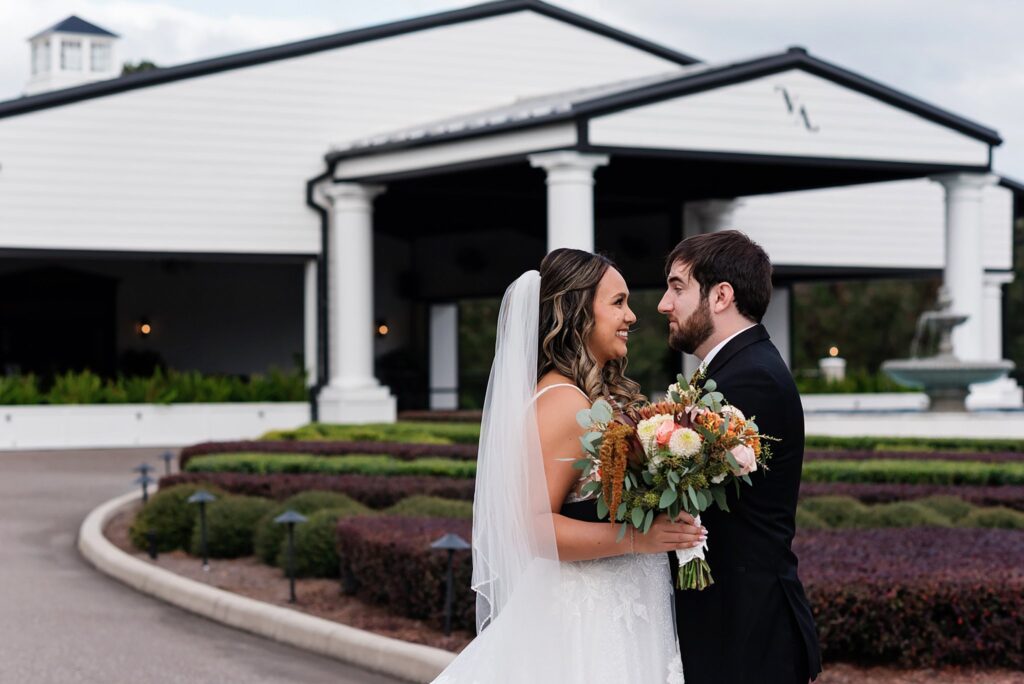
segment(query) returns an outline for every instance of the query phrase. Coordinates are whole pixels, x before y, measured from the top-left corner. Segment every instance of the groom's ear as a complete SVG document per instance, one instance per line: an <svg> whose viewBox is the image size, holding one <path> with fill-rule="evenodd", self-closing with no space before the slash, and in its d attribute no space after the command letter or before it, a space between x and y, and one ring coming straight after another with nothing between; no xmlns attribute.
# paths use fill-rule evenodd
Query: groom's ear
<svg viewBox="0 0 1024 684"><path fill-rule="evenodd" d="M731 283L724 281L714 285L709 296L710 298L711 308L714 313L723 313L731 307L735 305L735 292Z"/></svg>

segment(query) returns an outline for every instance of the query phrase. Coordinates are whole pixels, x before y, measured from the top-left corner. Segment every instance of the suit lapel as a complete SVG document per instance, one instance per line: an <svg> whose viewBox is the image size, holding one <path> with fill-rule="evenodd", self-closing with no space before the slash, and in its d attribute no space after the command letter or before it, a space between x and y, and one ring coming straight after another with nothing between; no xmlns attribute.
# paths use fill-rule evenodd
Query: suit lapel
<svg viewBox="0 0 1024 684"><path fill-rule="evenodd" d="M728 342L714 357L705 372L704 377L714 379L716 373L741 351L747 347L758 342L771 339L768 333L762 324L758 324L753 327L741 333Z"/></svg>

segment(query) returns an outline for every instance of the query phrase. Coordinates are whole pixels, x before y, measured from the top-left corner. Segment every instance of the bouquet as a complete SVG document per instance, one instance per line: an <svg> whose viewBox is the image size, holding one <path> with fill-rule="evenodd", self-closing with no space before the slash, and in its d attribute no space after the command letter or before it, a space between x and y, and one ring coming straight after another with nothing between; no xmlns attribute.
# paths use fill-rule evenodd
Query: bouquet
<svg viewBox="0 0 1024 684"><path fill-rule="evenodd" d="M679 374L677 382L669 386L666 400L616 413L606 400L597 400L590 409L581 410L576 419L588 431L580 438L586 455L572 463L588 481L581 494L597 494L598 517L620 525L619 541L631 526L642 533L648 532L656 515L665 511L674 521L683 510L699 521L699 514L713 504L727 512L726 487L734 486L739 496L741 481L751 486L750 473L764 467L771 454L766 442L774 439L760 434L753 418L747 419L739 408L728 404L713 379L690 384ZM702 590L713 583L710 568L704 557L705 545L676 552L679 560L678 588Z"/></svg>

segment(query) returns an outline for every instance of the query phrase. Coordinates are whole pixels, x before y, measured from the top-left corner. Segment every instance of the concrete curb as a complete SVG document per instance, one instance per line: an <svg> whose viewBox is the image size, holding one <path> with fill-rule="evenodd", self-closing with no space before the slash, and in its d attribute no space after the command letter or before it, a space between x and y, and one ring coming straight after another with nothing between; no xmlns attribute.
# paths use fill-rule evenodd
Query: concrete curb
<svg viewBox="0 0 1024 684"><path fill-rule="evenodd" d="M110 543L103 534L104 527L116 514L140 499L141 494L133 492L110 500L91 511L82 522L78 537L78 548L81 554L100 571L142 592L214 621L376 672L412 682L428 682L434 679L454 657L452 653L439 649L386 637L238 595L188 579L133 557Z"/></svg>

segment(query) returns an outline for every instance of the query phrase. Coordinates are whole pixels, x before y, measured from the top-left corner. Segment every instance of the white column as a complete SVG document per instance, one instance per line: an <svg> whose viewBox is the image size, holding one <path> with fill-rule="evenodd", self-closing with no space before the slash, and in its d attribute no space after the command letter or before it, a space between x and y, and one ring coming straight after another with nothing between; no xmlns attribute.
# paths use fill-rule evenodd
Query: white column
<svg viewBox="0 0 1024 684"><path fill-rule="evenodd" d="M307 386L313 386L317 381L317 373L318 297L317 278L318 274L317 259L310 259L305 263L304 274L304 364L307 379Z"/></svg>
<svg viewBox="0 0 1024 684"><path fill-rule="evenodd" d="M430 392L429 405L432 410L452 410L458 408L458 305L454 303L430 305L430 327L429 374Z"/></svg>
<svg viewBox="0 0 1024 684"><path fill-rule="evenodd" d="M333 183L323 188L322 193L330 202L328 314L330 380L319 396L319 419L323 422L345 423L388 422L395 420L395 400L386 387L381 386L374 375L373 252L373 230L372 223L373 199L383 191L382 187L348 183Z"/></svg>
<svg viewBox="0 0 1024 684"><path fill-rule="evenodd" d="M532 166L546 169L547 175L547 248L549 252L558 248L568 247L592 252L594 248L594 169L607 164L610 158L606 155L583 154L578 152L564 150L533 155L528 158Z"/></svg>
<svg viewBox="0 0 1024 684"><path fill-rule="evenodd" d="M786 286L773 288L772 296L762 321L769 334L783 359L790 368L792 368L790 330L790 288Z"/></svg>
<svg viewBox="0 0 1024 684"><path fill-rule="evenodd" d="M1009 272L983 274L983 313L982 317L983 337L983 361L1002 361L1003 316L1003 286L1013 281L1014 275ZM1024 391L1011 377L1005 376L991 382L972 385L967 401L968 408L973 410L984 409L1018 409L1024 406Z"/></svg>
<svg viewBox="0 0 1024 684"><path fill-rule="evenodd" d="M982 238L982 212L984 188L997 182L998 178L992 174L954 173L932 178L945 187L946 205L945 219L946 257L943 282L952 299L952 311L969 316L967 320L953 330L952 341L955 355L962 360L979 360L984 358L983 287Z"/></svg>

